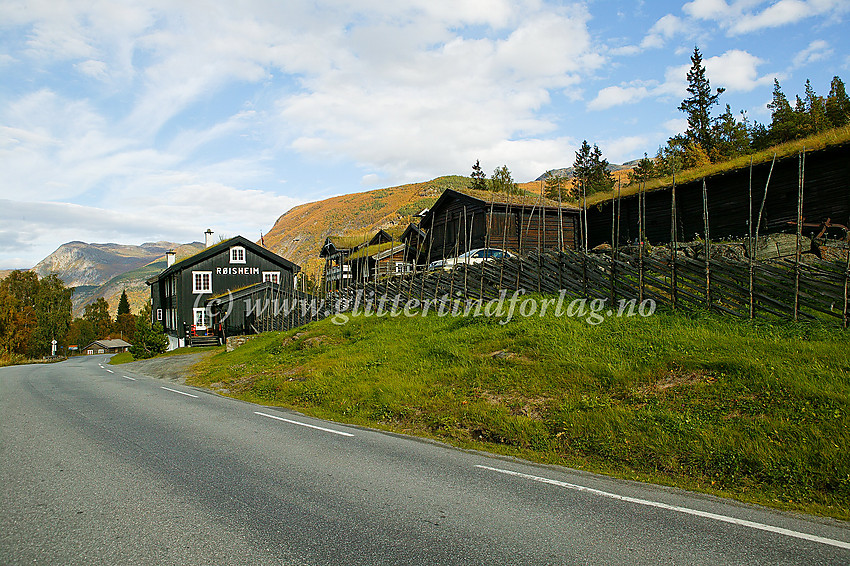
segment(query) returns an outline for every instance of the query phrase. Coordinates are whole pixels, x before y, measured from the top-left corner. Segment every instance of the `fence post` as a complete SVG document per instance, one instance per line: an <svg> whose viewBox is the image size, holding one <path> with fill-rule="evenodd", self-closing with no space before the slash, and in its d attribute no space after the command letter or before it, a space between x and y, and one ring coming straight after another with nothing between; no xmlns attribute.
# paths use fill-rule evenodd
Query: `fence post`
<svg viewBox="0 0 850 566"><path fill-rule="evenodd" d="M487 229L485 237L485 251L485 257L488 253L491 245L491 237L492 223L494 211L495 194L491 190L490 194L491 202L489 215L487 221ZM482 262L481 268L481 272L479 294L479 301L483 301L483 292L485 273L485 266ZM486 256L485 261L486 263Z"/></svg>
<svg viewBox="0 0 850 566"><path fill-rule="evenodd" d="M753 252L755 248L753 237L753 207L752 180L753 158L751 157L749 169L748 199L749 205L748 228L748 247L749 251L748 256L749 286L748 284L749 296L749 318L754 319L754 273Z"/></svg>
<svg viewBox="0 0 850 566"><path fill-rule="evenodd" d="M610 270L609 274L610 280L610 293L611 305L614 305L616 298L616 289L615 285L616 273L615 255L616 243L615 239L616 235L615 228L615 207L617 202L617 198L621 189L621 177L618 177L617 190L617 194L612 195L611 207L612 211L611 216L611 251Z"/></svg>
<svg viewBox="0 0 850 566"><path fill-rule="evenodd" d="M585 180L583 178L581 182L583 198L583 208L580 215L580 218L582 226L582 236L583 240L582 257L583 283L583 294L584 298L589 298L588 278L587 269L588 242L587 231L587 217L586 213L587 209L586 188Z"/></svg>
<svg viewBox="0 0 850 566"><path fill-rule="evenodd" d="M561 260L564 247L563 226L562 194L562 179L558 178L558 220L559 224L558 231L559 236L558 255L558 273L559 291L563 289L562 260ZM573 235L575 231L573 228Z"/></svg>
<svg viewBox="0 0 850 566"><path fill-rule="evenodd" d="M544 185L543 180L541 180L540 191L540 200L541 204L540 209L540 221L538 225L538 256L537 260L538 266L538 294L542 293L542 253L545 248L545 214L544 210L545 206L544 193ZM543 240L541 248L541 230Z"/></svg>
<svg viewBox="0 0 850 566"><path fill-rule="evenodd" d="M848 299L850 299L850 235L849 233L844 242L844 246L847 250L847 261L844 267L844 330L847 330L847 327L850 326L850 312L848 312Z"/></svg>
<svg viewBox="0 0 850 566"><path fill-rule="evenodd" d="M638 232L639 270L639 301L642 305L644 298L644 268L644 235L645 181L639 185L638 204Z"/></svg>
<svg viewBox="0 0 850 566"><path fill-rule="evenodd" d="M520 290L520 284L523 268L523 230L525 206L525 201L523 198L520 205L518 228L519 232L518 237L518 246L519 250L518 261L518 265L515 285L514 290Z"/></svg>
<svg viewBox="0 0 850 566"><path fill-rule="evenodd" d="M794 309L794 317L795 323L799 318L799 303L800 281L800 263L801 259L802 231L803 215L802 217L803 205L803 193L805 165L805 146L798 157L798 187L797 220L796 249L795 258L795 286Z"/></svg>
<svg viewBox="0 0 850 566"><path fill-rule="evenodd" d="M674 166L673 174L671 196L671 243L672 247L671 252L671 293L672 307L675 311L677 307L677 299L678 295L677 288L677 224L676 193L675 168Z"/></svg>
<svg viewBox="0 0 850 566"><path fill-rule="evenodd" d="M705 295L706 305L709 311L711 311L710 278L710 255L711 251L710 242L710 232L709 217L707 199L707 190L705 178L703 178L702 190L703 200L703 213L705 237L704 249L705 259Z"/></svg>

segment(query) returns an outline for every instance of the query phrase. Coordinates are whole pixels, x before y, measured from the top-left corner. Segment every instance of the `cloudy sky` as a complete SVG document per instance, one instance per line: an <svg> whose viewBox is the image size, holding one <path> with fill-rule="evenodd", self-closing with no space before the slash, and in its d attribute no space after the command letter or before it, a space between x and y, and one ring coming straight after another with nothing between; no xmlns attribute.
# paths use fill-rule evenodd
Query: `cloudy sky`
<svg viewBox="0 0 850 566"><path fill-rule="evenodd" d="M550 168L569 166L582 139L598 144L609 161L621 162L654 153L668 137L685 129L684 115L676 109L685 94L685 76L695 44L701 48L712 85L727 88L720 101L758 121L766 121L774 76L791 99L809 78L818 94L826 94L834 74L850 80L849 0L696 0L692 2L656 2L505 0L245 0L241 2L180 0L0 0L0 268L30 267L66 241L139 243L166 239L181 242L199 240L208 226L221 235L241 234L254 240L291 206L336 195L469 172L477 158L488 173L505 163L518 181L532 180Z"/></svg>

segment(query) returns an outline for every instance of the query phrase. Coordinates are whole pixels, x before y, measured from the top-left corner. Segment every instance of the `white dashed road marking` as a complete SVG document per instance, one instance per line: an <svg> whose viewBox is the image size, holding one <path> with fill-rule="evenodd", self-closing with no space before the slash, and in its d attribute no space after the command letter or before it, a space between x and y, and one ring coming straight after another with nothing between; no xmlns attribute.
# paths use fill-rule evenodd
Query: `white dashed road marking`
<svg viewBox="0 0 850 566"><path fill-rule="evenodd" d="M190 397L195 398L199 398L197 397L199 396L188 393L173 389L163 386L161 386L161 390L162 389L176 393Z"/></svg>
<svg viewBox="0 0 850 566"><path fill-rule="evenodd" d="M620 495L582 486L508 470L479 465L475 467L482 469L574 490L586 492L618 500L682 513L769 532L828 545L844 549L850 549L850 543L750 521L703 511Z"/></svg>
<svg viewBox="0 0 850 566"><path fill-rule="evenodd" d="M288 419L265 413L255 411L255 414L277 420L305 427L314 429L347 437L353 437L354 435L349 433L313 425Z"/></svg>

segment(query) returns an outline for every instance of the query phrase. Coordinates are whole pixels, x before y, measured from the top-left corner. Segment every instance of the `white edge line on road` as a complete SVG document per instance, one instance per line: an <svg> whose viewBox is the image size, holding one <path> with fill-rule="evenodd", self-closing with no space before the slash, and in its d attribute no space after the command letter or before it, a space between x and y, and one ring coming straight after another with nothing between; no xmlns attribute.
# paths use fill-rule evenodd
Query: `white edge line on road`
<svg viewBox="0 0 850 566"><path fill-rule="evenodd" d="M125 376L121 376L126 379L135 381L136 380L135 378L124 375Z"/></svg>
<svg viewBox="0 0 850 566"><path fill-rule="evenodd" d="M548 484L578 491L582 491L622 501L663 509L670 510L691 515L742 526L833 546L844 549L850 549L850 543L795 531L783 528L698 510L647 500L620 495L591 488L518 472L481 465L475 465L478 468Z"/></svg>
<svg viewBox="0 0 850 566"><path fill-rule="evenodd" d="M318 426L296 421L261 412L255 411L255 414L277 420L297 425L343 436L349 437L353 437L354 435L350 433L335 430Z"/></svg>
<svg viewBox="0 0 850 566"><path fill-rule="evenodd" d="M194 398L199 398L197 397L199 396L188 393L173 389L163 386L161 386L161 389L177 393Z"/></svg>

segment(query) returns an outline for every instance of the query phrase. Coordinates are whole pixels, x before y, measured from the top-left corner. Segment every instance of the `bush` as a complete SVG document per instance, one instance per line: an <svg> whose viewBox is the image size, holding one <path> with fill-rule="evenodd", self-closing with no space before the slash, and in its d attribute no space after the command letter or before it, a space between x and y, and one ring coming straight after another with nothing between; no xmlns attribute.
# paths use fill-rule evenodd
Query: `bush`
<svg viewBox="0 0 850 566"><path fill-rule="evenodd" d="M136 326L134 342L130 349L134 359L146 359L165 352L168 346L168 341L163 329L162 325L158 322L151 324L149 317L143 316L138 316L136 322Z"/></svg>

